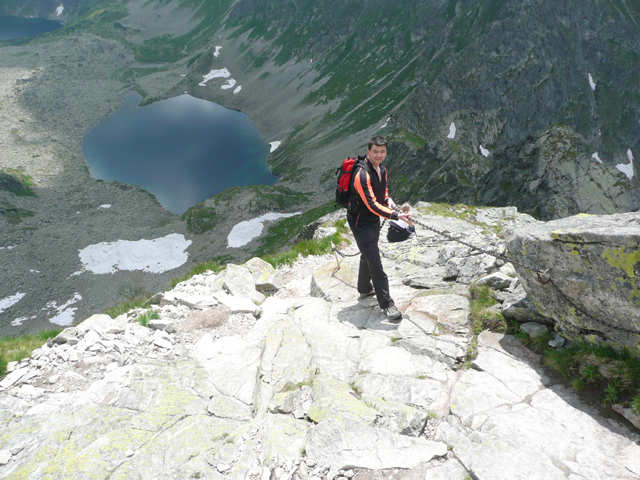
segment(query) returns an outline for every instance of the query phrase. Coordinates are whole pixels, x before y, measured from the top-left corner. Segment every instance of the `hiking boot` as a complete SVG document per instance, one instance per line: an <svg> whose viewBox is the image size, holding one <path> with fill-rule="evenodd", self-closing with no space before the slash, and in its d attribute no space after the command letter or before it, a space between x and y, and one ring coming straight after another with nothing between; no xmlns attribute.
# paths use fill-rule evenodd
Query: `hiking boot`
<svg viewBox="0 0 640 480"><path fill-rule="evenodd" d="M396 323L401 321L402 317L402 315L399 310L395 307L396 306L392 304L386 308L382 309L386 317L389 321L396 322Z"/></svg>
<svg viewBox="0 0 640 480"><path fill-rule="evenodd" d="M362 300L370 297L376 294L374 289L371 289L371 290L365 293L360 293L359 298L359 300Z"/></svg>

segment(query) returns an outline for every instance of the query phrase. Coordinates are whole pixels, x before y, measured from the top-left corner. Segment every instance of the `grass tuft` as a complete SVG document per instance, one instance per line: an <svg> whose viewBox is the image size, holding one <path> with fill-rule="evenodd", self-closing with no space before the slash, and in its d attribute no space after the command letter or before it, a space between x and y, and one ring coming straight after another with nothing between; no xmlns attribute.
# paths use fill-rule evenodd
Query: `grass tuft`
<svg viewBox="0 0 640 480"><path fill-rule="evenodd" d="M40 347L49 339L58 335L61 330L47 330L36 334L12 337L0 337L0 377L4 376L6 372L7 364L13 361L19 361L31 355L32 350Z"/></svg>
<svg viewBox="0 0 640 480"><path fill-rule="evenodd" d="M141 325L145 327L148 327L149 321L154 319L158 319L159 317L158 313L157 312L152 310L148 310L137 317L137 322Z"/></svg>
<svg viewBox="0 0 640 480"><path fill-rule="evenodd" d="M115 318L135 308L146 308L149 304L150 298L146 296L139 296L126 301L122 303L103 311L112 318Z"/></svg>

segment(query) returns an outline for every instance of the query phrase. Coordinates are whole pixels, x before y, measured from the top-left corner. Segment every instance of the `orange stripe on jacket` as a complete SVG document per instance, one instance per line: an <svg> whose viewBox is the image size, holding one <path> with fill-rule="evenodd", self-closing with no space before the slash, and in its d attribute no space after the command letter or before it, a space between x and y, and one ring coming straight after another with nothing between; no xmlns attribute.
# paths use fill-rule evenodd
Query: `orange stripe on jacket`
<svg viewBox="0 0 640 480"><path fill-rule="evenodd" d="M354 180L354 188L367 208L374 214L386 218L392 218L394 211L384 206L377 201L371 185L370 177L367 171L362 168ZM361 177L364 173L366 180L366 189L362 186Z"/></svg>
<svg viewBox="0 0 640 480"><path fill-rule="evenodd" d="M386 203L389 197L388 188L388 174L386 170L385 171L385 177L386 181L385 190L385 197L384 199Z"/></svg>

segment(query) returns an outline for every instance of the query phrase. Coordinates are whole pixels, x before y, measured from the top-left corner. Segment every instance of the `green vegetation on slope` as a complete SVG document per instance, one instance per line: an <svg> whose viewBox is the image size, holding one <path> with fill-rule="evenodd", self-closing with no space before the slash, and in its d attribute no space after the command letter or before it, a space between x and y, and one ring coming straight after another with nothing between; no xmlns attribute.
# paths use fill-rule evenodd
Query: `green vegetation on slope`
<svg viewBox="0 0 640 480"><path fill-rule="evenodd" d="M0 191L2 190L10 192L18 196L36 196L36 195L33 189L35 185L32 178L21 169L8 168L0 170Z"/></svg>
<svg viewBox="0 0 640 480"><path fill-rule="evenodd" d="M7 364L13 361L19 361L31 355L32 351L40 346L49 339L54 337L60 333L60 330L50 330L37 333L39 334L11 337L0 337L0 377L4 376L6 372Z"/></svg>

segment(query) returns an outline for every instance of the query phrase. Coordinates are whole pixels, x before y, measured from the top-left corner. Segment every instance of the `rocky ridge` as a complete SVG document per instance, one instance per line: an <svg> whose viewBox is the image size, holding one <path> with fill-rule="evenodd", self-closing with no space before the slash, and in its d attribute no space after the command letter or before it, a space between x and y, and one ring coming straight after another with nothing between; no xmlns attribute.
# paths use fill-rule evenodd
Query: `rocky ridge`
<svg viewBox="0 0 640 480"><path fill-rule="evenodd" d="M477 338L477 356L466 369L467 351L473 338L469 318L469 283L475 279L499 289L505 311L525 295L512 267L418 228L417 238L396 245L382 242L383 262L390 279L391 292L405 316L400 324L387 323L372 299L358 302L354 284L358 257L311 256L276 270L256 257L242 265L229 265L221 272L200 274L153 298L155 317L146 328L135 320L145 312L133 311L114 319L98 314L67 330L21 362L10 366L10 373L0 381L0 476L4 478L296 478L336 478L549 479L640 479L640 436L615 420L605 418L544 374L535 355L512 337L485 331ZM418 220L487 248L504 250L504 237L516 227L534 221L514 208L450 209L449 216L435 215L433 205L421 203L415 207ZM325 218L327 224L343 215L339 212ZM330 227L321 227L316 235L331 233ZM345 253L354 252L354 245L342 248Z"/></svg>

